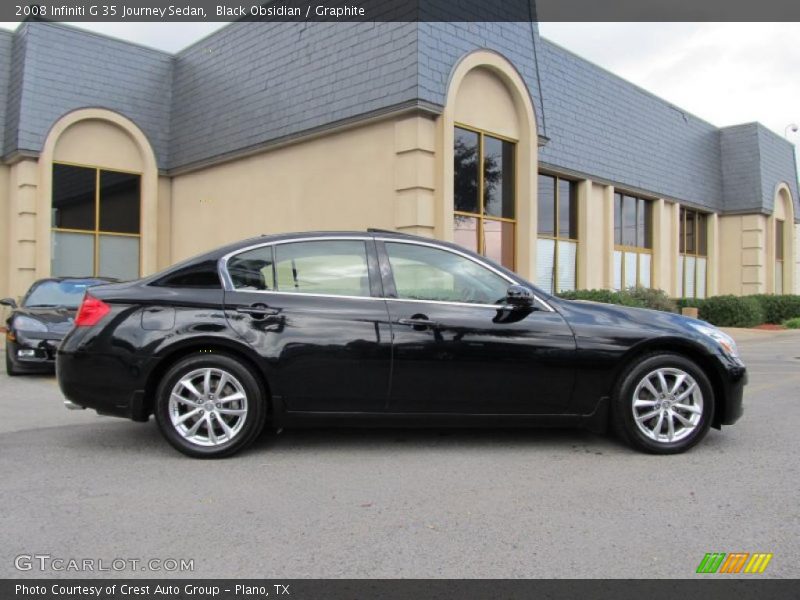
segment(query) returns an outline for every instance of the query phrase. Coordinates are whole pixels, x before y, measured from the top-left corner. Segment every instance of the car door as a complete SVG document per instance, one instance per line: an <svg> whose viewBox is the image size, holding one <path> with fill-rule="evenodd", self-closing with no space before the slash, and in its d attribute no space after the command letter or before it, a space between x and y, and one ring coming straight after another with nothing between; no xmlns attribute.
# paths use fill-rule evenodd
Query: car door
<svg viewBox="0 0 800 600"><path fill-rule="evenodd" d="M561 315L539 300L532 308L511 310L505 302L506 291L513 281L499 271L465 253L444 247L388 238L378 242L378 246L393 334L393 366L389 408L391 412L490 414L558 414L566 411L573 386L575 341L571 330Z"/></svg>
<svg viewBox="0 0 800 600"><path fill-rule="evenodd" d="M256 350L268 375L271 393L290 411L338 411L379 412L385 409L388 394L391 351L390 325L382 290L373 240L368 238L317 238L281 242L249 249L225 258L223 268L227 272L224 299L225 313L231 327Z"/></svg>

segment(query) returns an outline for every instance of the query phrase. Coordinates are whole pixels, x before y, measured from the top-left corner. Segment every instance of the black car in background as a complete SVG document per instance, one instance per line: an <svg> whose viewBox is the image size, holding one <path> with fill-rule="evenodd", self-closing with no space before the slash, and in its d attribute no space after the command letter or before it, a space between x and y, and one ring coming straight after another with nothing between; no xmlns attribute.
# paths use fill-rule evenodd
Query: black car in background
<svg viewBox="0 0 800 600"><path fill-rule="evenodd" d="M416 426L569 425L603 431L610 425L623 439L640 450L662 454L682 452L698 442L709 428L732 424L741 416L746 371L732 339L709 324L671 313L565 300L546 294L504 267L452 244L401 234L371 230L367 232L285 234L250 239L215 250L138 281L89 289L74 325L58 349L57 376L68 407L89 407L100 413L145 421L153 414L164 436L177 449L195 458L232 455L252 442L267 423L274 427L327 424Z"/></svg>
<svg viewBox="0 0 800 600"><path fill-rule="evenodd" d="M33 283L18 306L13 298L0 299L0 304L8 306L13 309L6 322L6 354L5 358L7 374L11 376L29 373L52 373L54 369L56 348L66 334L72 327L75 315L86 291L89 287L117 281L112 279L100 278L71 278L64 277L42 279Z"/></svg>

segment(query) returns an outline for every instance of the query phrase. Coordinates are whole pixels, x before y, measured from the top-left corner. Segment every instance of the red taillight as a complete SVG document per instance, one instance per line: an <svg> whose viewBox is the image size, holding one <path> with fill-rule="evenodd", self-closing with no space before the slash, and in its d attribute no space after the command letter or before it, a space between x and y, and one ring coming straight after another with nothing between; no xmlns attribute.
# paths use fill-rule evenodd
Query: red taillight
<svg viewBox="0 0 800 600"><path fill-rule="evenodd" d="M92 296L87 293L85 296L75 319L75 327L90 327L95 325L110 312L110 306L104 302Z"/></svg>

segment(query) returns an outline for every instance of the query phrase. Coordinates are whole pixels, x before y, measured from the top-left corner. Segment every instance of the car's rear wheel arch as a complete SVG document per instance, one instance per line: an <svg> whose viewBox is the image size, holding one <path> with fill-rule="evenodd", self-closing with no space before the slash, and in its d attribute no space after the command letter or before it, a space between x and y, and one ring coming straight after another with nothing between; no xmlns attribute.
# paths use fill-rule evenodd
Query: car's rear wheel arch
<svg viewBox="0 0 800 600"><path fill-rule="evenodd" d="M614 375L612 389L616 389L621 380L626 374L629 367L649 355L661 353L676 354L692 361L700 368L709 380L714 395L715 409L711 424L712 427L719 427L723 416L726 412L726 398L722 378L711 357L701 348L685 340L674 338L665 338L646 341L629 350L621 360Z"/></svg>
<svg viewBox="0 0 800 600"><path fill-rule="evenodd" d="M166 352L148 377L145 392L146 404L145 408L148 415L153 413L155 407L156 393L162 379L176 363L189 356L203 354L216 354L226 356L241 363L249 368L261 386L266 404L267 419L271 416L273 410L271 389L266 374L259 368L257 360L251 356L248 351L237 346L221 343L217 340L198 340L190 344L185 344Z"/></svg>

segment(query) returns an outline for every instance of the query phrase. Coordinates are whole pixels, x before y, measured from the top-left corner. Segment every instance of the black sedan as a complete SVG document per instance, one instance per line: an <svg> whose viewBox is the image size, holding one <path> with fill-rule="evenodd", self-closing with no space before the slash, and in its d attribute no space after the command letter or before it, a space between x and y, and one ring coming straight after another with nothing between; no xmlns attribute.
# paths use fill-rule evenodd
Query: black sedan
<svg viewBox="0 0 800 600"><path fill-rule="evenodd" d="M11 307L12 311L6 323L6 373L11 376L29 373L53 373L56 348L67 332L71 329L75 315L88 287L112 282L117 280L95 278L48 278L35 281L23 298L19 307L13 298L0 299L0 304Z"/></svg>
<svg viewBox="0 0 800 600"><path fill-rule="evenodd" d="M68 407L89 407L100 413L145 421L153 414L165 438L180 451L199 458L231 455L253 442L267 422L273 427L328 424L416 426L569 425L603 431L609 426L638 450L662 454L682 452L701 440L709 428L732 424L741 416L746 371L732 339L709 324L670 313L562 300L540 291L511 271L453 244L372 229L367 232L270 235L225 246L137 282L103 286L87 293L74 326L58 350L57 373Z"/></svg>

